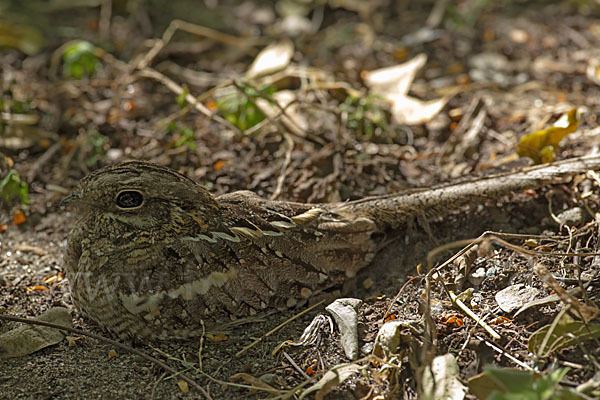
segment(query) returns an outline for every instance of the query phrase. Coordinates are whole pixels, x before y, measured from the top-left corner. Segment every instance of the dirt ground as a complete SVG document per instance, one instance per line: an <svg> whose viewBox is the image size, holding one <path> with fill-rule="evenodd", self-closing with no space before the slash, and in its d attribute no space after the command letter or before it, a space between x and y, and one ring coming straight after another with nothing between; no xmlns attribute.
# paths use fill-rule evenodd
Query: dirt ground
<svg viewBox="0 0 600 400"><path fill-rule="evenodd" d="M34 318L52 307L67 307L76 328L111 337L78 313L71 303L62 255L75 215L57 205L81 177L100 166L130 159L144 159L172 167L207 186L214 195L247 188L265 197L306 202L346 201L518 169L531 162L516 155L519 138L548 127L572 109L578 109L578 126L554 150L558 160L600 151L599 109L600 8L592 2L504 2L477 8L478 1L455 2L438 15L441 1L330 2L311 5L296 14L284 10L283 2L202 2L173 1L171 7L150 2L57 8L0 1L7 14L0 22L36 50L17 45L0 50L3 116L0 120L0 173L14 169L29 188L29 205L22 210L17 198L5 203L0 211L0 314ZM336 386L326 399L416 398L427 348L436 355L453 354L459 366L459 377L475 399L471 379L490 365L546 372L559 367L570 367L560 384L568 388L597 381L598 336L539 356L528 349L529 338L539 329L554 322L563 306L559 300L531 307L517 316L498 307L496 293L519 283L539 290L538 299L551 295L554 290L534 272L534 264L543 264L566 290L587 284L583 298L591 308L598 304L600 257L580 254L599 252L600 181L590 173L563 184L514 194L424 218L417 216L394 234L387 245L356 279L348 295L364 300L359 310L360 372ZM259 315L245 324L198 340L123 344L160 359L201 386L215 399L260 398L297 398L334 366L349 362L339 342L339 332L321 331L318 345L276 348L285 341L296 341L316 315L325 312L323 304L267 336L269 332L301 310ZM180 376L101 340L75 335L74 343L66 340L25 356L0 360L0 399L204 398L197 389L182 390ZM409 97L426 101L444 100L441 109L414 122L405 121L370 83L368 71L413 60L422 52L428 59L410 82ZM458 261L439 269L439 279L426 288L426 254L441 245L478 236L487 231L529 236L506 239L515 247L494 243L491 251L483 246L467 268ZM423 316L430 316L436 346L428 345L424 332L407 334L388 370L371 357L377 331L389 320L423 323ZM263 77L249 77L248 70L259 52L286 36L295 47L288 63ZM93 74L77 79L67 68L82 65L63 57L70 40L87 40L95 45ZM502 337L496 341L449 299L446 288L459 293L472 288L470 303ZM261 101L285 101L277 93L285 91L297 108L258 118ZM194 30L186 25L152 57L148 56L171 22L179 18L194 24ZM575 254L561 257L529 255L515 248ZM439 266L465 244L440 253L435 260ZM0 321L0 335L20 326L18 322ZM181 90L197 99L202 108L180 98ZM236 354L259 337L263 339L242 354ZM593 391L581 392L582 398L593 398ZM25 222L16 217L23 210Z"/></svg>

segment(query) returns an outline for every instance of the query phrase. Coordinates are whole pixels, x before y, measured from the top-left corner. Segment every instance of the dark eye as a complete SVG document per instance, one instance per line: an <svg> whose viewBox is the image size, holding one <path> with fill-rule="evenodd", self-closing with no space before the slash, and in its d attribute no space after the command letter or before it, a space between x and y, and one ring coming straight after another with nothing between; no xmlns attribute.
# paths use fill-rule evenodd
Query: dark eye
<svg viewBox="0 0 600 400"><path fill-rule="evenodd" d="M135 208L141 206L143 202L143 195L138 191L130 190L126 190L128 191L123 191L118 194L116 198L116 203L118 207L123 208Z"/></svg>

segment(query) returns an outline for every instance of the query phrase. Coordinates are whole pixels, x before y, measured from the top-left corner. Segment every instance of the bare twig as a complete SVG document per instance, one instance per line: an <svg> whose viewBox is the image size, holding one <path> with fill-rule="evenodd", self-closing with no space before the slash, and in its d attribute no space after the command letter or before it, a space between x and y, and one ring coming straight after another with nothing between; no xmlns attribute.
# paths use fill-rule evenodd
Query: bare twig
<svg viewBox="0 0 600 400"><path fill-rule="evenodd" d="M443 20L444 15L446 11L447 6L449 2L448 0L436 0L436 1L427 19L425 24L428 28L432 29L436 28L440 25Z"/></svg>
<svg viewBox="0 0 600 400"><path fill-rule="evenodd" d="M463 301L459 299L453 291L449 291L450 297L454 304L462 310L478 324L491 335L494 340L500 340L501 336L496 332L484 321L471 310Z"/></svg>
<svg viewBox="0 0 600 400"><path fill-rule="evenodd" d="M284 356L292 366L295 369L305 378L310 380L310 376L301 368L296 363L287 352L283 351L282 352L282 353Z"/></svg>
<svg viewBox="0 0 600 400"><path fill-rule="evenodd" d="M58 141L51 146L39 157L37 159L28 173L26 180L31 183L36 177L41 168L62 148L62 142Z"/></svg>
<svg viewBox="0 0 600 400"><path fill-rule="evenodd" d="M110 34L110 25L112 13L112 0L103 0L101 6L100 10L99 25L99 36L101 40L105 41L109 40Z"/></svg>
<svg viewBox="0 0 600 400"><path fill-rule="evenodd" d="M177 30L182 30L200 36L209 38L223 43L229 45L237 47L247 52L251 55L258 53L251 46L255 44L249 39L243 39L222 33L212 29L180 20L173 20L163 34L162 38L156 41L154 45L139 62L135 65L135 69L145 69L149 64L171 39Z"/></svg>
<svg viewBox="0 0 600 400"><path fill-rule="evenodd" d="M271 197L271 200L275 200L280 196L286 176L288 167L291 161L291 155L294 147L294 143L291 137L288 133L284 133L283 136L286 142L287 147L284 160L281 167L281 172L277 180L276 188L274 192Z"/></svg>
<svg viewBox="0 0 600 400"><path fill-rule="evenodd" d="M530 371L534 370L530 366L513 356L506 350L496 343L493 343L486 339L479 336L476 337L482 341L482 342L495 351L500 354L506 357L512 361L526 370Z"/></svg>
<svg viewBox="0 0 600 400"><path fill-rule="evenodd" d="M203 93L199 96L195 98L195 103L187 102L186 106L174 113L162 119L157 123L157 127L161 130L166 128L170 123L185 116L195 105L199 103L201 104L214 94L218 90L222 88L231 84L233 80L228 80L222 83Z"/></svg>

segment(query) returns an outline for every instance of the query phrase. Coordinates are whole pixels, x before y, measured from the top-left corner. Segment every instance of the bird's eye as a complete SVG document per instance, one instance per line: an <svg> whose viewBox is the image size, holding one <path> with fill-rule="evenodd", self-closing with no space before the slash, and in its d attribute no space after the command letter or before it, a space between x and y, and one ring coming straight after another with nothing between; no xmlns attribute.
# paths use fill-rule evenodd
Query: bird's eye
<svg viewBox="0 0 600 400"><path fill-rule="evenodd" d="M143 195L139 191L131 190L125 190L127 191L122 191L117 195L116 199L116 203L118 207L126 209L135 208L141 206L144 200Z"/></svg>

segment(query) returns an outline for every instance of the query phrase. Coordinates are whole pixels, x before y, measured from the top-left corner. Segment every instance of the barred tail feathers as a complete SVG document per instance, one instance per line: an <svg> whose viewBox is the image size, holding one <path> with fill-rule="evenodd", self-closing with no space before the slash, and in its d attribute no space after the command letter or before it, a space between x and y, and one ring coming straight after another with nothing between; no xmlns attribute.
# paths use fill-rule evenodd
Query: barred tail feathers
<svg viewBox="0 0 600 400"><path fill-rule="evenodd" d="M498 198L514 192L560 183L578 174L583 174L590 170L600 170L600 153L561 161L550 164L529 167L517 172L504 173L481 178L471 181L447 185L431 189L424 189L408 192L368 198L336 205L333 211L342 215L348 214L357 217L366 217L386 226L396 227L405 223L410 216L422 214L430 216L437 212L452 209L485 200Z"/></svg>

